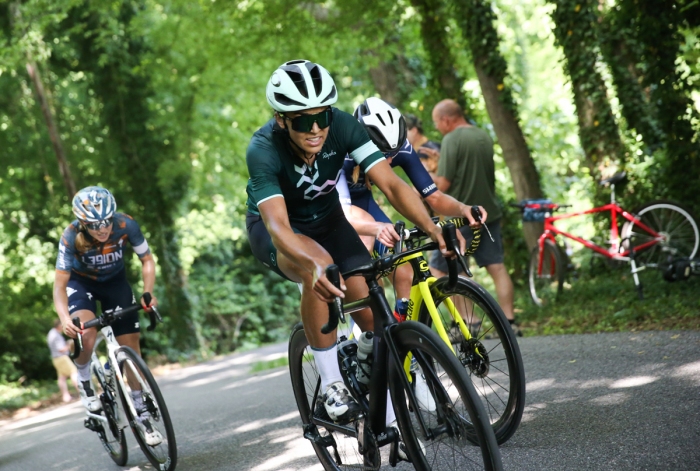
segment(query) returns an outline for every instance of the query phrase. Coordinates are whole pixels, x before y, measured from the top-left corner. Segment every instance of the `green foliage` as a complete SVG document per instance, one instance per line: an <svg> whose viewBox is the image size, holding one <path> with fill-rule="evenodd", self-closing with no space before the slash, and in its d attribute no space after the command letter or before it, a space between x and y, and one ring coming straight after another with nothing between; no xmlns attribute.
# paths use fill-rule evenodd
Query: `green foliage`
<svg viewBox="0 0 700 471"><path fill-rule="evenodd" d="M663 280L659 272L655 271L644 272L644 300L638 300L628 265L615 267L598 267L596 276L588 267L584 267L580 278L567 284L557 302L543 308L535 307L524 290L517 296L516 306L522 310L518 315L518 319L525 328L526 335L545 335L647 330L700 329L700 302L696 294L700 288L700 278L695 277L683 282L669 283Z"/></svg>

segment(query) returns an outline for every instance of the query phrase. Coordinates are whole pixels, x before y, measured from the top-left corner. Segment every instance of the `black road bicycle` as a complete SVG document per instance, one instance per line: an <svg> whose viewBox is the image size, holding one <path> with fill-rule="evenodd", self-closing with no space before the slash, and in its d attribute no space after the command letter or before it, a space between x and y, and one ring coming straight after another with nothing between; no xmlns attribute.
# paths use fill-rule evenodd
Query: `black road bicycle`
<svg viewBox="0 0 700 471"><path fill-rule="evenodd" d="M339 300L329 304L329 322L322 329L323 334L332 332L337 328L339 317L344 323L344 315L370 306L374 317L373 359L369 387L360 384L355 375L355 344L339 339L339 361L346 385L362 407L363 413L350 424L337 424L329 418L321 401L320 378L302 324L297 324L292 331L289 344L289 365L293 390L303 424L304 437L310 440L319 459L326 470L380 469L384 460L393 466L405 464L399 461L399 447L402 440L412 466L418 470L502 470L501 455L489 419L467 373L450 349L438 335L425 325L410 321L398 324L377 280L397 265L403 257L427 248L436 249L428 245L397 254L389 255L343 274L345 278L359 275L364 277L369 288L369 297L342 305ZM416 382L416 373L407 367L414 358L434 401L434 407L421 406L412 387ZM390 394L399 430L386 425L387 388ZM443 229L448 246L456 241L454 224ZM336 265L331 265L327 271L328 279L339 285Z"/></svg>

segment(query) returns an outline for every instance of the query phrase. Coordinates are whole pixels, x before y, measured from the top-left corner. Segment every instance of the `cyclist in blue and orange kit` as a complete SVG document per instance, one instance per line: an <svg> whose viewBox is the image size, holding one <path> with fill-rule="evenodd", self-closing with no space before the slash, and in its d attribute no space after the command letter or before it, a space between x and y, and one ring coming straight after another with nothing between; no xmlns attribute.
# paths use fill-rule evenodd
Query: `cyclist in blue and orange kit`
<svg viewBox="0 0 700 471"><path fill-rule="evenodd" d="M144 286L144 293L152 293L155 282L155 263L146 240L136 220L123 213L118 213L115 199L108 190L94 185L79 191L73 198L72 209L77 218L64 231L59 244L53 293L54 305L66 335L75 338L81 330L72 323L72 318L78 318L83 323L94 318L97 311L96 301L100 302L102 311L125 308L136 303L132 290L126 279L124 260L124 250L128 242L141 261ZM75 361L78 372L78 384L82 403L89 412L96 412L102 407L95 393L91 382L90 363L92 350L96 337L96 329L92 328L82 332L84 349ZM129 346L140 355L140 332L138 312L119 319L111 324L118 344ZM142 422L148 412L144 410L141 394L138 390L133 392L135 406ZM162 439L157 431L147 431L146 440L150 446L158 444ZM150 304L145 303L142 295L141 304L148 310L158 303L153 295Z"/></svg>

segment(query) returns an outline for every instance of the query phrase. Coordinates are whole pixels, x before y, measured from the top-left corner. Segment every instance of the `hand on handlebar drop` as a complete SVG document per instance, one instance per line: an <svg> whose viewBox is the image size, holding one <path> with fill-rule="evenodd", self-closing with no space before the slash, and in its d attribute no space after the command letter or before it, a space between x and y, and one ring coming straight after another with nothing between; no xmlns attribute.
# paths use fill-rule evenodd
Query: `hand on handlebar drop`
<svg viewBox="0 0 700 471"><path fill-rule="evenodd" d="M69 321L61 320L62 324L63 332L69 337L74 339L78 337L76 336L83 333L83 330L72 323L72 319L67 320Z"/></svg>
<svg viewBox="0 0 700 471"><path fill-rule="evenodd" d="M480 227L482 223L486 223L488 215L487 211L481 206L478 206L479 210L481 213L481 221L475 219L472 213L470 206L466 206L464 213L464 217L468 218L470 228L474 229Z"/></svg>
<svg viewBox="0 0 700 471"><path fill-rule="evenodd" d="M144 300L144 296L142 295L140 299L140 303L144 309L145 311L149 312L152 310L151 307L156 307L158 306L158 302L156 297L155 296L151 294L151 300L150 304L147 305Z"/></svg>
<svg viewBox="0 0 700 471"><path fill-rule="evenodd" d="M436 226L436 229L430 233L430 236L433 241L438 243L440 251L443 257L450 259L454 259L457 255L455 252L447 250L444 238L442 233L442 229L438 226ZM459 246L460 253L464 255L466 248L466 241L462 235L460 231L456 231L456 235Z"/></svg>
<svg viewBox="0 0 700 471"><path fill-rule="evenodd" d="M341 274L340 279L340 283L341 289L336 288L326 276L325 270L325 266L320 265L316 265L316 268L313 279L313 290L315 295L321 300L327 303L335 301L336 296L342 299L345 297L344 291L347 289Z"/></svg>
<svg viewBox="0 0 700 471"><path fill-rule="evenodd" d="M400 237L391 223L379 223L379 227L376 234L376 239L384 245L388 247L394 247L395 243L399 241Z"/></svg>

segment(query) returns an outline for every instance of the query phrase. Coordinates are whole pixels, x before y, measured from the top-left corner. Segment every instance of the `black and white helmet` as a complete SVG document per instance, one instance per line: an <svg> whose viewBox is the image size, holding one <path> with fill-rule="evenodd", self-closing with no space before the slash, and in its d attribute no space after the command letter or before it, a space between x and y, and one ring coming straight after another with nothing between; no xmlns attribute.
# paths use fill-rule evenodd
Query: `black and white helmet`
<svg viewBox="0 0 700 471"><path fill-rule="evenodd" d="M404 144L407 136L406 122L400 111L393 106L378 98L374 97L370 97L357 107L354 113L355 118L359 120L364 126L368 133L370 138L377 146L382 153L390 153L398 151Z"/></svg>
<svg viewBox="0 0 700 471"><path fill-rule="evenodd" d="M290 112L333 105L337 100L337 90L333 79L327 70L318 64L305 60L294 60L282 64L272 75L268 82L266 89L267 100L274 110L281 112Z"/></svg>

